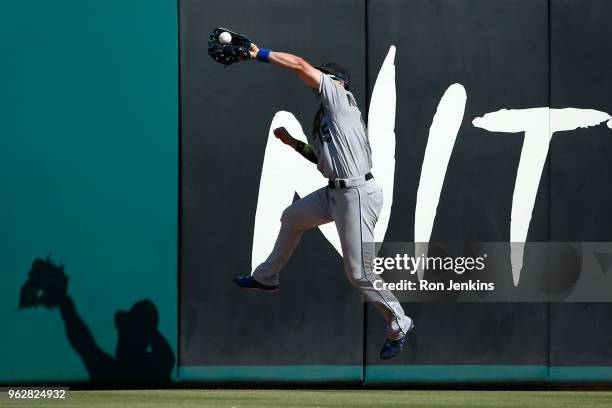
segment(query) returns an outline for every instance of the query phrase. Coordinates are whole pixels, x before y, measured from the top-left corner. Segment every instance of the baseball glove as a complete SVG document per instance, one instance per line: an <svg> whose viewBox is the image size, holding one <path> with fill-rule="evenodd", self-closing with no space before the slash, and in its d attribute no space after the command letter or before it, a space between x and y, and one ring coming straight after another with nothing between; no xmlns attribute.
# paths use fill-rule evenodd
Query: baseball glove
<svg viewBox="0 0 612 408"><path fill-rule="evenodd" d="M251 41L246 37L224 28L219 27L214 29L210 35L208 46L208 54L217 62L226 66L250 58L249 50L251 46ZM224 32L228 32L231 36L231 42L223 45L219 40L219 35Z"/></svg>

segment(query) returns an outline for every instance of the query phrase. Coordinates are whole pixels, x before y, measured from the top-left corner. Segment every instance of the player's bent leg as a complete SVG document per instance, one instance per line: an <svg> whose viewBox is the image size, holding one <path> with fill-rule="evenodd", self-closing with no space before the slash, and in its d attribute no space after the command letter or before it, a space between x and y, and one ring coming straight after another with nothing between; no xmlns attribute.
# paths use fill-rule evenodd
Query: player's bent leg
<svg viewBox="0 0 612 408"><path fill-rule="evenodd" d="M375 255L374 236L374 227L382 206L382 192L379 186L372 180L363 186L355 188L339 190L333 193L335 198L332 210L339 234L343 250L345 271L351 283L362 291L367 301L374 303L381 312L387 324L387 341L381 352L381 358L390 358L396 355L403 348L406 336L413 326L412 320L404 314L403 308L393 293L387 290L377 289L383 287L376 281L382 281L381 277L373 273L373 260Z"/></svg>
<svg viewBox="0 0 612 408"><path fill-rule="evenodd" d="M252 276L254 280L263 285L268 286L277 287L279 283L279 273L290 257L297 246L305 230L311 229L332 221L327 199L327 188L322 188L296 201L284 210L281 219L281 226L273 250L266 260L262 263L253 271Z"/></svg>
<svg viewBox="0 0 612 408"><path fill-rule="evenodd" d="M252 272L252 278L264 285L273 286L278 286L279 278L279 272L288 260L298 244L304 231L291 224L286 222L282 222L273 250L265 261L258 265L256 269Z"/></svg>

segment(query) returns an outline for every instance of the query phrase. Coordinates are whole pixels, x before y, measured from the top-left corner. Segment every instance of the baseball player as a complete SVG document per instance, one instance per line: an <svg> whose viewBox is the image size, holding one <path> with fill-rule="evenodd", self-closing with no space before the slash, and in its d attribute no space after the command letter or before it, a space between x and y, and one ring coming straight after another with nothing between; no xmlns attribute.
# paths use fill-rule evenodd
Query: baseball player
<svg viewBox="0 0 612 408"><path fill-rule="evenodd" d="M349 76L347 71L337 64L329 63L314 67L298 56L259 47L252 43L249 52L251 59L275 65L292 71L309 87L314 90L320 99L321 105L315 116L312 136L308 138L309 144L296 140L283 128L274 129L275 136L307 159L316 164L318 169L328 181L328 185L296 201L284 210L281 219L281 228L274 247L269 257L248 276L237 277L233 281L241 288L272 292L278 290L280 271L295 249L304 231L334 221L340 238L346 275L352 284L359 289L367 299L378 307L387 323L387 339L380 353L382 359L392 358L403 349L408 332L414 327L412 319L405 315L400 303L390 291L375 289L374 281L382 279L371 271L374 255L374 229L383 204L383 193L370 171L372 164L370 146L362 116L354 97L349 90Z"/></svg>

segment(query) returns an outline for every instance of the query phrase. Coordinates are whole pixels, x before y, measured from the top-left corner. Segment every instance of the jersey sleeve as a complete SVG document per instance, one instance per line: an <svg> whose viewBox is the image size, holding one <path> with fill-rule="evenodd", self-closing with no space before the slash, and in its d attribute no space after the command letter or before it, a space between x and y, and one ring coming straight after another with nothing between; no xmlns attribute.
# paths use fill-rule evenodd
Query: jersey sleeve
<svg viewBox="0 0 612 408"><path fill-rule="evenodd" d="M344 89L332 79L330 75L325 74L321 72L321 78L318 93L322 101L323 106L328 110L333 112L335 110L343 107L347 102L347 100Z"/></svg>

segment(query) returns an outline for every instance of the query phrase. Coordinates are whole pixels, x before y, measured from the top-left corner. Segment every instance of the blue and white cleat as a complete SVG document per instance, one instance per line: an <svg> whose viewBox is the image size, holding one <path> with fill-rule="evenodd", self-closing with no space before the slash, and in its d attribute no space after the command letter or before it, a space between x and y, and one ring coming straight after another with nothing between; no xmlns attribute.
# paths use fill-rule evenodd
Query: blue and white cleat
<svg viewBox="0 0 612 408"><path fill-rule="evenodd" d="M395 340L387 339L380 353L380 359L390 359L394 357L402 351L406 342L408 335L414 328L414 323L411 318L410 325L406 332L406 334L400 338Z"/></svg>
<svg viewBox="0 0 612 408"><path fill-rule="evenodd" d="M233 278L233 282L242 289L251 290L256 290L268 292L274 292L278 291L279 287L278 285L273 285L271 286L262 284L257 281L251 276L241 276Z"/></svg>

